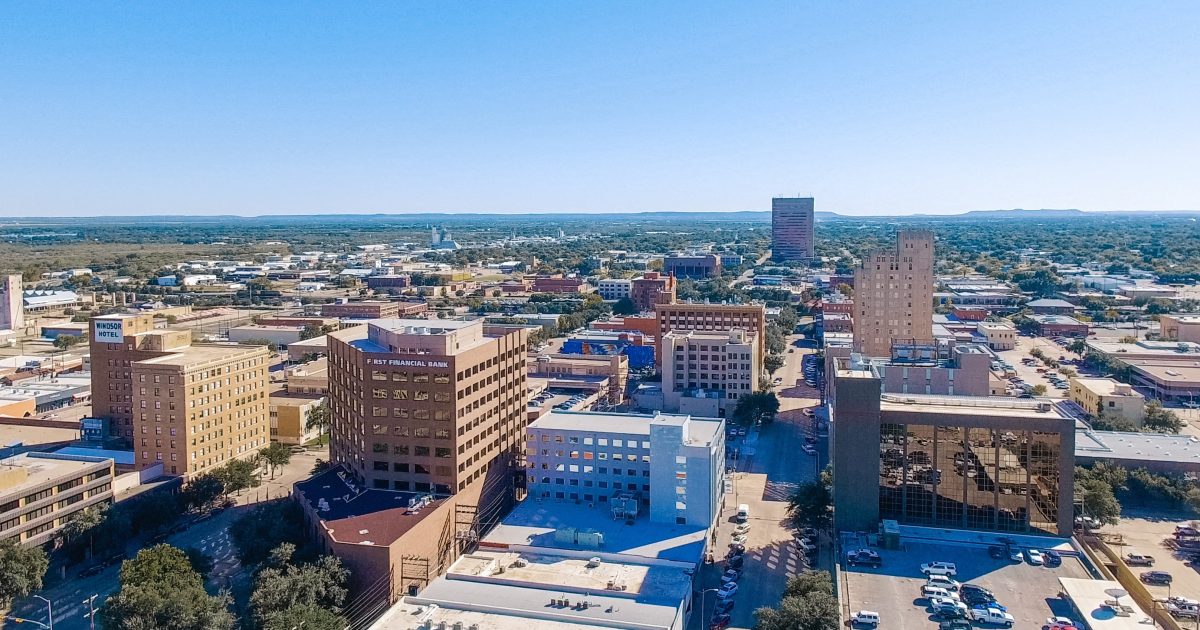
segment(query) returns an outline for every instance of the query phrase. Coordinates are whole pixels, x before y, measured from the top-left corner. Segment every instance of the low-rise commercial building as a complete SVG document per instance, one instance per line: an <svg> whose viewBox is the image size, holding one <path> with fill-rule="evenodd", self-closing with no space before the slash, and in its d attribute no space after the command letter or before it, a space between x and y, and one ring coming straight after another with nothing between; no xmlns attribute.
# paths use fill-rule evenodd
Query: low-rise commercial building
<svg viewBox="0 0 1200 630"><path fill-rule="evenodd" d="M848 531L874 531L882 519L892 519L902 524L1069 536L1072 530L1075 420L1048 401L1016 399L883 393L880 378L870 370L860 369L846 359L834 359L832 389L830 393L830 425L835 527Z"/></svg>
<svg viewBox="0 0 1200 630"><path fill-rule="evenodd" d="M636 332L650 338L655 338L659 334L657 319L653 316L614 316L607 319L594 321L589 325L589 329L595 331L620 332Z"/></svg>
<svg viewBox="0 0 1200 630"><path fill-rule="evenodd" d="M1028 302L1024 305L1034 314L1041 315L1064 315L1071 316L1080 308L1066 300L1051 298L1043 298Z"/></svg>
<svg viewBox="0 0 1200 630"><path fill-rule="evenodd" d="M275 325L271 326L252 324L230 328L228 332L229 341L241 343L250 342L260 342L265 341L274 344L282 349L286 349L290 344L300 341L304 326L285 326Z"/></svg>
<svg viewBox="0 0 1200 630"><path fill-rule="evenodd" d="M529 357L529 377L545 380L547 386L558 389L590 391L600 393L599 399L606 405L618 405L623 404L628 383L629 361L625 354L603 355L557 354L543 354Z"/></svg>
<svg viewBox="0 0 1200 630"><path fill-rule="evenodd" d="M1075 337L1086 338L1089 331L1088 325L1072 317L1064 315L1031 315L1030 317L1036 324L1036 332L1039 336L1050 337Z"/></svg>
<svg viewBox="0 0 1200 630"><path fill-rule="evenodd" d="M725 427L723 420L662 413L653 415L552 411L529 424L526 443L527 485L530 497L546 502L579 503L609 508L614 518L634 518L648 512L651 522L710 528L722 506Z"/></svg>
<svg viewBox="0 0 1200 630"><path fill-rule="evenodd" d="M321 405L326 399L318 394L306 394L292 393L289 386L279 385L270 391L269 400L270 435L272 441L290 445L302 445L317 439L321 432L320 428L308 425L308 417L310 412Z"/></svg>
<svg viewBox="0 0 1200 630"><path fill-rule="evenodd" d="M312 361L288 368L285 373L285 383L289 393L304 395L327 395L329 390L329 381L328 362L327 358L319 358Z"/></svg>
<svg viewBox="0 0 1200 630"><path fill-rule="evenodd" d="M850 369L869 371L880 379L880 386L883 393L986 397L1005 395L1005 383L991 370L992 356L983 347L973 344L911 344L894 347L894 356L881 358L852 354L846 364Z"/></svg>
<svg viewBox="0 0 1200 630"><path fill-rule="evenodd" d="M1110 378L1096 378L1070 377L1068 395L1071 400L1078 404L1088 413L1098 418L1111 416L1127 420L1139 428L1144 422L1145 397L1129 385Z"/></svg>
<svg viewBox="0 0 1200 630"><path fill-rule="evenodd" d="M655 347L653 339L641 334L632 332L617 332L611 333L591 331L571 335L561 346L561 354L609 356L620 354L628 357L630 369L654 368L655 364Z"/></svg>
<svg viewBox="0 0 1200 630"><path fill-rule="evenodd" d="M692 331L674 331L667 333L662 344L664 350L660 360L665 411L713 417L730 417L740 398L757 390L759 380L763 375L763 367L760 362L759 337L739 327L724 333L711 333Z"/></svg>
<svg viewBox="0 0 1200 630"><path fill-rule="evenodd" d="M1160 338L1164 340L1196 343L1200 343L1200 315L1184 315L1161 315L1159 320L1160 326Z"/></svg>
<svg viewBox="0 0 1200 630"><path fill-rule="evenodd" d="M664 259L663 268L664 273L680 278L689 278L698 279L719 277L722 272L722 264L720 256L712 254L704 255L683 255L669 256Z"/></svg>
<svg viewBox="0 0 1200 630"><path fill-rule="evenodd" d="M89 507L112 503L113 499L112 483L115 476L114 461L108 458L31 452L5 458L0 470L0 540L13 540L25 546L30 547L50 542L76 513Z"/></svg>
<svg viewBox="0 0 1200 630"><path fill-rule="evenodd" d="M321 305L321 313L322 317L332 317L342 319L369 319L392 318L400 317L402 303L398 302L378 301L368 301L352 302L343 300L339 302Z"/></svg>
<svg viewBox="0 0 1200 630"><path fill-rule="evenodd" d="M985 340L989 348L998 351L1011 350L1016 347L1017 330L1009 324L1001 322L994 322L980 321L977 326L977 331Z"/></svg>
<svg viewBox="0 0 1200 630"><path fill-rule="evenodd" d="M539 293L578 293L582 291L584 284L583 278L567 276L560 275L538 276L533 279L532 290Z"/></svg>

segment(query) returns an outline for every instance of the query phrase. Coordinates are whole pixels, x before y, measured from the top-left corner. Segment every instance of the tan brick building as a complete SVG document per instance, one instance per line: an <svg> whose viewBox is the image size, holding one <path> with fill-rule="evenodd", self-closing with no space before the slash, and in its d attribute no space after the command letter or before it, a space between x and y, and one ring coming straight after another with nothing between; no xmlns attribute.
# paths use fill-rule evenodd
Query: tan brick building
<svg viewBox="0 0 1200 630"><path fill-rule="evenodd" d="M657 350L659 366L663 367L664 337L670 331L727 332L735 328L741 328L761 340L765 340L766 327L765 308L761 305L739 305L687 303L657 304L655 310L658 325ZM761 366L765 351L764 344L759 342L758 353L758 361Z"/></svg>
<svg viewBox="0 0 1200 630"><path fill-rule="evenodd" d="M903 230L898 233L895 250L874 252L864 258L855 272L854 289L854 351L876 357L890 357L892 342L896 340L927 342L932 341L934 241L932 231Z"/></svg>
<svg viewBox="0 0 1200 630"><path fill-rule="evenodd" d="M266 347L231 344L190 344L190 331L155 330L153 318L145 315L112 315L93 318L92 352L93 414L110 419L110 433L125 439L134 449L136 466L140 469L162 462L164 474L197 475L235 458L248 456L269 443L268 390L269 353Z"/></svg>
<svg viewBox="0 0 1200 630"><path fill-rule="evenodd" d="M487 474L494 461L511 467L519 451L525 427L527 330L496 327L486 332L482 321L384 319L329 334L329 386L331 415L331 461L345 464L367 487L447 495L458 493Z"/></svg>

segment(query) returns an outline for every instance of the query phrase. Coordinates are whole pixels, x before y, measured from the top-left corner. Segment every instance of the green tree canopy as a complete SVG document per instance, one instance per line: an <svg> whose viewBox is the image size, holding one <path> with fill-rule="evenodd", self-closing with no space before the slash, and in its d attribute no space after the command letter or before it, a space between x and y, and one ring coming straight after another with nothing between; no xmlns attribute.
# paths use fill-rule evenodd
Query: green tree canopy
<svg viewBox="0 0 1200 630"><path fill-rule="evenodd" d="M772 422L781 405L775 393L766 391L761 391L741 395L731 417L734 422L740 424L753 424L759 422L767 423Z"/></svg>
<svg viewBox="0 0 1200 630"><path fill-rule="evenodd" d="M0 542L0 610L8 609L14 598L26 596L42 588L44 576L49 564L45 552L39 547L24 547L9 539Z"/></svg>
<svg viewBox="0 0 1200 630"><path fill-rule="evenodd" d="M235 620L229 609L232 600L227 593L212 597L205 591L202 577L193 568L186 553L165 543L142 550L134 559L124 562L120 574L120 590L106 602L99 614L105 628L115 630L148 630L158 628L169 628L173 630L232 630Z"/></svg>

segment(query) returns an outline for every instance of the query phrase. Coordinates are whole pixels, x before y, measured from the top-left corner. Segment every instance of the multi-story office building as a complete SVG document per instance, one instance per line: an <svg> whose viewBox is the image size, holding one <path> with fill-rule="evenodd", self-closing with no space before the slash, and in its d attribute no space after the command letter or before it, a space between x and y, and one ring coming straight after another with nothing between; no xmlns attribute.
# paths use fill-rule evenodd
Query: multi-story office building
<svg viewBox="0 0 1200 630"><path fill-rule="evenodd" d="M394 318L426 311L428 306L423 302L360 301L358 302L342 301L334 303L321 305L321 316L350 319L367 319Z"/></svg>
<svg viewBox="0 0 1200 630"><path fill-rule="evenodd" d="M619 300L625 298L630 298L632 294L632 280L628 279L602 279L597 282L597 292L604 300Z"/></svg>
<svg viewBox="0 0 1200 630"><path fill-rule="evenodd" d="M526 444L527 480L530 496L544 500L607 505L615 515L632 518L647 508L652 522L710 527L720 510L722 497L722 472L724 464L724 421L667 414L647 415L554 411L532 422L528 427Z"/></svg>
<svg viewBox="0 0 1200 630"><path fill-rule="evenodd" d="M815 258L815 244L814 229L815 225L814 198L772 198L772 257L778 261L809 260Z"/></svg>
<svg viewBox="0 0 1200 630"><path fill-rule="evenodd" d="M345 464L367 487L448 495L457 493L486 476L495 461L510 465L521 445L525 427L527 330L507 327L488 335L482 321L384 319L329 334L329 389L331 417L331 461Z"/></svg>
<svg viewBox="0 0 1200 630"><path fill-rule="evenodd" d="M932 231L901 230L897 236L897 245L894 251L873 252L863 259L855 272L854 351L871 356L890 356L893 342L925 342L932 341L934 241Z"/></svg>
<svg viewBox="0 0 1200 630"><path fill-rule="evenodd" d="M31 547L49 542L76 513L88 507L111 503L113 499L112 483L115 475L114 462L108 458L30 452L7 458L0 468L0 540L12 540Z"/></svg>
<svg viewBox="0 0 1200 630"><path fill-rule="evenodd" d="M226 344L192 344L190 331L155 330L152 315L107 315L94 318L91 343L93 414L109 419L111 435L123 438L132 445L139 470L161 463L165 474L197 475L235 458L249 456L269 443L268 371L270 354L265 346Z"/></svg>
<svg viewBox="0 0 1200 630"><path fill-rule="evenodd" d="M700 279L705 278L712 278L720 276L722 272L722 264L720 256L711 254L703 255L683 255L669 256L664 259L663 268L664 272L675 277Z"/></svg>
<svg viewBox="0 0 1200 630"><path fill-rule="evenodd" d="M631 298L640 312L652 311L659 304L669 304L675 302L677 289L677 282L675 276L651 271L645 273L642 277L632 280L631 287Z"/></svg>
<svg viewBox="0 0 1200 630"><path fill-rule="evenodd" d="M992 397L939 396L883 393L879 376L846 358L834 359L830 409L830 429L836 527L844 531L872 531L882 519L893 519L904 525L1052 534L1069 537L1072 530L1075 420L1047 401Z"/></svg>
<svg viewBox="0 0 1200 630"><path fill-rule="evenodd" d="M740 328L734 328L725 333L686 331L671 331L663 337L663 352L660 356L664 410L696 415L728 417L740 397L756 391L762 372L759 348L760 340L752 333Z"/></svg>
<svg viewBox="0 0 1200 630"><path fill-rule="evenodd" d="M765 308L761 305L739 305L692 303L656 304L655 309L658 326L658 355L662 356L663 348L663 340L666 334L672 331L720 332L725 333L735 328L741 328L761 340L765 338L766 325ZM761 365L765 348L759 343L759 360Z"/></svg>

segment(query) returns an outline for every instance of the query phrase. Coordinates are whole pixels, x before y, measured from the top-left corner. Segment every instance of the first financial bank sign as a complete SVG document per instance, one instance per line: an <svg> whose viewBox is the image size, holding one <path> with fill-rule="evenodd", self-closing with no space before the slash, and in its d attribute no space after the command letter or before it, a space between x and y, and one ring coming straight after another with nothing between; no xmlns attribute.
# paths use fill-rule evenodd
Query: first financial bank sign
<svg viewBox="0 0 1200 630"><path fill-rule="evenodd" d="M432 361L420 360L398 359L369 359L369 364L383 366L410 367L429 368L427 367L440 368L449 368L449 363L445 361Z"/></svg>

